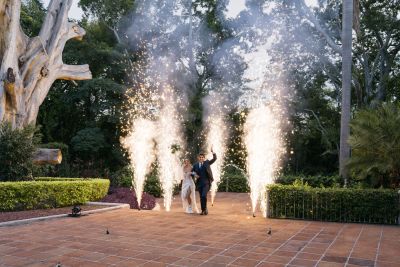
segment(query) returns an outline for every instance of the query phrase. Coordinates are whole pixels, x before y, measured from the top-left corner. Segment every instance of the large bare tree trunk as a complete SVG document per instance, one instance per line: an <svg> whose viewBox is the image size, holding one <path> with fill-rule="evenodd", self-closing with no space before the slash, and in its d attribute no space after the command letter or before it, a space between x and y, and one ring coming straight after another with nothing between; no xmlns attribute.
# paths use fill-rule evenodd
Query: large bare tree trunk
<svg viewBox="0 0 400 267"><path fill-rule="evenodd" d="M77 24L68 21L68 13L73 0L52 0L49 5L47 14L39 35L31 39L23 33L20 23L21 0L0 0L0 121L8 121L15 127L22 127L35 122L41 105L54 81L58 79L71 80L82 80L91 79L91 73L88 65L65 65L62 60L62 53L66 42L70 39L80 39L85 35L85 31Z"/></svg>
<svg viewBox="0 0 400 267"><path fill-rule="evenodd" d="M348 143L348 139L350 134L350 126L349 126L351 114L351 87L352 69L351 71L352 63L352 33L353 11L353 0L343 0L343 10L342 33L342 84L341 119L340 142L339 170L341 175L344 179L345 185L347 185L348 175L348 171L346 165L350 157L350 147Z"/></svg>

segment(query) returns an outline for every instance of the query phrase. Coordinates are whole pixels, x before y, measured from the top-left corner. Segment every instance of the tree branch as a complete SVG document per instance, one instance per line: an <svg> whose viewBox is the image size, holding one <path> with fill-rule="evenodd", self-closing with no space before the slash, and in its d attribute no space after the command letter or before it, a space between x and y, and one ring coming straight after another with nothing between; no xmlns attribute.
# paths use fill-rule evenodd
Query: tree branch
<svg viewBox="0 0 400 267"><path fill-rule="evenodd" d="M301 0L302 7L301 11L302 9L304 12L305 17L312 23L315 28L324 38L330 47L336 52L341 55L342 54L342 50L340 45L336 44L332 38L331 39L332 34L328 33L326 29L325 30L314 15L306 5L304 1L305 0Z"/></svg>
<svg viewBox="0 0 400 267"><path fill-rule="evenodd" d="M315 119L316 119L318 126L319 129L321 133L325 138L325 139L329 146L330 145L330 141L326 130L325 129L322 125L319 118L318 117L314 111L310 109L303 109L306 111L311 112ZM337 150L338 152L339 150L339 146L336 141L331 141L334 143Z"/></svg>
<svg viewBox="0 0 400 267"><path fill-rule="evenodd" d="M86 31L76 23L74 22L68 22L68 26L69 30L68 31L67 40L71 39L82 40L83 37L86 33Z"/></svg>
<svg viewBox="0 0 400 267"><path fill-rule="evenodd" d="M47 62L48 57L42 42L40 38L38 37L34 37L29 42L27 51L23 55L19 57L19 64L22 65L20 70L22 78L25 80L28 74L28 72L32 72L33 65L38 65L38 55L45 58L41 60L43 65L46 60Z"/></svg>
<svg viewBox="0 0 400 267"><path fill-rule="evenodd" d="M70 80L87 80L92 78L92 75L87 64L83 65L71 65L63 64L63 65L58 73L57 78L57 79Z"/></svg>
<svg viewBox="0 0 400 267"><path fill-rule="evenodd" d="M68 19L68 12L72 4L72 0L51 0L50 4L49 4L47 13L40 32L39 36L43 42L44 46L46 50L50 50L49 48L54 41L56 41L53 35L54 31L58 36L60 30L60 26L64 23L62 22L67 23Z"/></svg>

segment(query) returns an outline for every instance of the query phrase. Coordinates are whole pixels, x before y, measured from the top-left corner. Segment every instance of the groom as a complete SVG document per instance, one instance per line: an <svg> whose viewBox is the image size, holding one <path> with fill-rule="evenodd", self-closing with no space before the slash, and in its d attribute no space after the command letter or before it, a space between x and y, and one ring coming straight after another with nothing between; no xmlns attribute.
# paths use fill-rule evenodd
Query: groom
<svg viewBox="0 0 400 267"><path fill-rule="evenodd" d="M192 172L195 172L197 174L198 178L196 182L198 187L199 195L200 193L201 208L202 210L201 215L208 215L207 204L207 194L210 189L212 183L214 179L210 165L214 163L216 161L217 157L211 148L211 151L213 155L213 159L211 160L205 160L205 154L201 152L198 156L198 162L193 165Z"/></svg>

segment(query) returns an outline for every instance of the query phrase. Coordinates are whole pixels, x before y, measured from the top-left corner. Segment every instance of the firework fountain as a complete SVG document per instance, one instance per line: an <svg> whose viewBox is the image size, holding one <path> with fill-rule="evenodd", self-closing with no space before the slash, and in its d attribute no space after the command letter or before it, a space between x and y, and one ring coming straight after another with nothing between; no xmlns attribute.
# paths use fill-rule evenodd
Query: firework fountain
<svg viewBox="0 0 400 267"><path fill-rule="evenodd" d="M144 184L146 175L149 171L151 165L154 161L155 157L154 152L154 139L156 130L155 123L147 119L141 118L134 121L132 129L129 135L122 142L125 147L128 148L130 158L133 164L134 168L134 174L135 180L133 183L139 207L140 207Z"/></svg>
<svg viewBox="0 0 400 267"><path fill-rule="evenodd" d="M158 170L160 174L159 178L162 186L165 210L170 211L174 187L183 178L181 159L181 154L185 146L182 136L182 128L184 108L183 99L186 99L186 90L188 79L185 75L185 60L180 53L183 49L179 46L187 42L176 45L176 40L181 40L185 30L185 25L182 14L184 10L179 8L183 5L180 0L167 1L157 0L155 1L138 1L136 11L133 15L132 29L127 29L127 35L138 56L133 67L132 74L133 87L128 90L126 95L128 99L128 109L131 114L131 126L127 131L132 133L122 142L130 152L130 159L135 171L135 188L138 198L142 195L144 178L147 173L152 162L157 161ZM138 157L142 157L147 164L147 168L141 168L143 164ZM152 127L138 123L144 120L151 123ZM146 146L141 140L145 140L153 146Z"/></svg>
<svg viewBox="0 0 400 267"><path fill-rule="evenodd" d="M274 44L279 42L282 37L279 19L274 18L268 15L268 8L257 3L247 5L248 15L244 17L244 22L239 15L236 25L236 31L245 33L251 32L242 36L244 43L250 44L250 48L238 49L240 54L246 63L247 67L243 74L247 89L239 98L238 104L247 115L244 126L243 142L246 148L246 164L252 209L254 217L258 204L263 216L266 216L267 206L266 186L273 183L280 169L281 159L284 152L284 145L283 130L286 126L285 111L285 103L286 87L284 83L284 72L279 59L274 57Z"/></svg>
<svg viewBox="0 0 400 267"><path fill-rule="evenodd" d="M177 104L179 106L181 98L177 97L172 87L166 85L158 87L157 90L143 89L147 92L145 97L139 96L135 101L142 101L142 104L135 106L138 110L133 118L132 128L129 130L130 134L122 142L124 146L128 149L131 162L134 168L135 190L139 204L141 199L146 175L150 170L150 166L156 159L159 163L160 179L164 194L164 207L168 212L171 206L174 186L178 183L183 175L180 160L183 145L183 140L181 132L181 123L182 119L178 112Z"/></svg>
<svg viewBox="0 0 400 267"><path fill-rule="evenodd" d="M284 150L284 142L282 130L286 125L285 114L284 101L282 96L285 88L282 82L282 78L283 72L280 64L269 62L267 46L261 46L255 55L264 54L263 60L257 60L257 58L251 58L255 68L259 68L262 72L256 71L248 73L248 75L257 75L260 77L252 79L254 89L252 93L245 96L245 103L248 113L244 127L244 135L243 137L246 148L247 156L247 163L248 181L251 193L250 193L253 215L254 216L258 202L263 216L266 216L267 206L267 185L275 183L275 178L280 169L280 165Z"/></svg>
<svg viewBox="0 0 400 267"><path fill-rule="evenodd" d="M176 105L179 104L179 99L175 94L171 87L166 87L162 92L161 98L163 103L158 120L157 130L158 134L156 139L157 145L157 155L160 165L160 179L164 193L164 206L167 211L169 211L171 206L174 186L180 181L183 176L182 166L180 160L181 151L178 147L182 145L183 141L181 137L181 121L178 114Z"/></svg>
<svg viewBox="0 0 400 267"><path fill-rule="evenodd" d="M221 179L222 170L229 131L226 121L226 111L223 109L226 107L223 103L221 95L217 93L211 93L210 96L206 97L203 102L203 105L205 108L203 120L207 128L206 132L206 147L211 148L217 155L219 159L215 163L211 165L214 180L211 186L211 202L213 206L214 200L218 189L218 185ZM207 151L211 151L208 148Z"/></svg>
<svg viewBox="0 0 400 267"><path fill-rule="evenodd" d="M183 176L180 158L185 147L182 128L185 116L188 95L194 94L189 90L205 67L195 62L195 51L200 51L212 42L196 41L202 39L209 40L211 35L206 30L203 36L196 39L193 35L203 31L192 31L193 24L200 25L190 14L182 15L185 8L181 1L158 1L138 1L141 20L137 20L131 34L132 42L146 51L142 61L138 61L140 68L134 71L139 77L140 94L135 93L135 99L131 101L135 113L129 135L123 142L128 149L135 174L135 189L140 203L145 177L152 162L157 160L159 164L160 178L164 193L164 205L166 210L170 211L174 186ZM252 211L254 215L258 202L264 216L266 208L266 185L273 183L278 170L283 150L282 130L284 118L284 104L281 97L284 86L280 85L282 71L269 61L270 44L275 38L273 33L263 31L274 27L265 27L270 22L264 22L259 18L265 15L260 13L249 14L242 22L239 15L234 32L239 34L218 47L212 60L213 70L217 75L212 86L208 84L203 87L211 90L209 95L203 99L204 114L203 119L206 138L204 146L209 152L212 147L219 159L211 166L214 176L214 181L211 187L212 204L214 202L223 167L230 125L226 121L227 115L234 109L247 114L244 130L243 142L246 146L248 182L251 190ZM250 56L253 51L264 51L262 55ZM246 65L246 75L238 74ZM189 56L181 51L190 51ZM246 34L252 30L255 34ZM254 8L256 13L261 9ZM245 25L251 28L240 28Z"/></svg>
<svg viewBox="0 0 400 267"><path fill-rule="evenodd" d="M249 184L251 192L250 196L251 198L253 215L255 213L258 202L263 215L266 215L266 185L274 183L276 172L279 168L279 160L281 156L282 149L281 130L280 121L274 108L273 104L266 104L250 110L245 125L245 134L244 138L248 156L247 159L247 168L249 175Z"/></svg>

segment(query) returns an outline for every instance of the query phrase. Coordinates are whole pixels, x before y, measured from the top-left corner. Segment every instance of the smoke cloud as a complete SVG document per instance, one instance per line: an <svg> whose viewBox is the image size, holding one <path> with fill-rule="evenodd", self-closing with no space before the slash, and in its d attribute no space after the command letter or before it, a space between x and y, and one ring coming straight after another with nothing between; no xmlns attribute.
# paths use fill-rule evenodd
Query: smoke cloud
<svg viewBox="0 0 400 267"><path fill-rule="evenodd" d="M170 210L173 188L183 175L180 161L184 155L184 151L192 149L184 144L183 124L187 117L189 99L200 87L206 96L202 99L203 111L203 132L205 136L203 147L207 152L212 148L218 155L218 160L212 166L215 179L211 189L213 202L224 165L224 160L232 125L229 121L229 116L233 111L248 114L243 138L247 153L247 167L253 210L254 212L259 200L261 209L265 214L265 186L273 182L280 166L284 143L282 133L286 125L286 95L285 74L280 60L276 57L273 44L281 40L284 23L270 14L272 7L256 1L246 0L244 9L233 16L227 16L228 5L231 1L221 0L217 9L218 19L229 37L221 40L216 33L212 32L201 18L207 8L188 1L178 0L165 1L161 0L149 1L137 1L131 25L126 32L127 38L131 47L139 56L132 71L132 87L129 93L132 117L131 134L124 143L131 152L131 159L135 170L136 190L144 190L140 185L143 174L148 170L149 162L157 158L160 168L160 177L164 192L164 203L166 210ZM146 164L135 157L146 153ZM137 145L138 140L148 145L141 146Z"/></svg>

